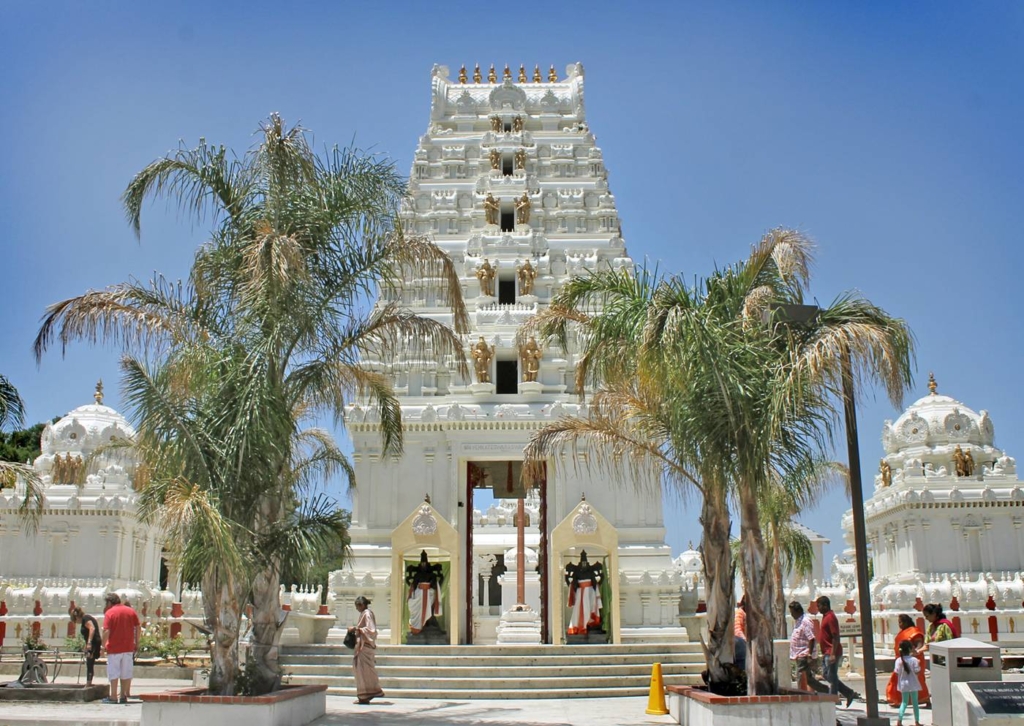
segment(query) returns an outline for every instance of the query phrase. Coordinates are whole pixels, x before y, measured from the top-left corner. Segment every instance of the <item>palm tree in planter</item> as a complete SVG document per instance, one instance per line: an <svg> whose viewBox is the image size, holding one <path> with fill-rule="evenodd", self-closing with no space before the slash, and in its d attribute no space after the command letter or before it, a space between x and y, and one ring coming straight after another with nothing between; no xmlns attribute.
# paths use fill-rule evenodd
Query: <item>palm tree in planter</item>
<svg viewBox="0 0 1024 726"><path fill-rule="evenodd" d="M773 306L800 303L809 280L810 244L803 236L789 230L773 230L762 238L745 261L720 270L690 287L676 276L652 280L647 274L600 273L570 282L534 326L567 344L571 325L581 326L577 390L589 384L597 389L589 420L556 422L535 435L527 454L538 460L582 439L608 443L611 461L621 460L628 442L639 455L647 446L646 462L669 458L686 470L690 482L715 483L735 498L740 517L739 549L744 588L747 595L748 687L753 695L772 694L776 689L772 655L774 590L761 523L760 503L775 476L789 477L829 446L839 388L841 359L847 355L861 378L880 377L894 402L898 402L910 379L911 338L905 324L858 297L843 296L800 329L773 323ZM721 518L706 519L707 498L701 506L705 556L727 563L728 533L708 527ZM649 403L639 388L665 393L661 418L628 438L625 429ZM710 614L711 606L731 608L731 600L719 602L725 590L713 578L729 574L728 570L708 571L709 627L716 628L728 618ZM708 648L713 690L716 686L715 651ZM603 410L604 399L620 402L617 409Z"/></svg>
<svg viewBox="0 0 1024 726"><path fill-rule="evenodd" d="M387 362L401 349L417 360L432 354L464 362L460 333L468 328L458 275L445 252L429 241L405 236L395 222L404 184L391 165L347 149L314 153L303 130L273 116L261 127L262 141L239 159L204 142L151 163L132 180L123 197L129 221L138 233L143 203L149 196L167 194L197 220L213 217L211 239L195 253L188 285L131 281L51 305L35 342L38 357L57 339L64 345L75 338L122 345L125 397L136 419L146 482L141 497L143 511L160 518L186 570L202 575L205 611L213 628L211 692L233 694L238 673L236 646L239 620L246 599L253 601L253 669L246 678L251 693L269 692L280 683L277 655L280 572L344 538L344 516L318 501L302 504L308 484L337 471L354 484L353 470L327 433L303 425L326 412L339 420L351 395L365 396L380 416L384 451L397 454L402 448L401 411L384 367L373 370L359 362L362 354ZM409 313L399 303L398 289L409 273L432 282L453 312L454 327Z"/></svg>

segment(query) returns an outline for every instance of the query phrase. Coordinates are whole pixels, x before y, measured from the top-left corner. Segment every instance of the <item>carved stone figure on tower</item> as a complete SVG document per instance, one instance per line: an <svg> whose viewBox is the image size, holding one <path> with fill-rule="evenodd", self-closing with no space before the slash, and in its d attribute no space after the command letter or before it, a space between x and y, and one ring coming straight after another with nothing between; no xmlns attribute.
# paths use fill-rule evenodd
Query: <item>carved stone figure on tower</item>
<svg viewBox="0 0 1024 726"><path fill-rule="evenodd" d="M523 382L536 382L538 377L539 372L540 362L543 356L543 352L533 336L522 348L520 352L523 368Z"/></svg>
<svg viewBox="0 0 1024 726"><path fill-rule="evenodd" d="M964 468L965 476L973 476L975 469L975 463L971 452L968 448L964 455Z"/></svg>
<svg viewBox="0 0 1024 726"><path fill-rule="evenodd" d="M531 206L532 206L527 192L524 192L522 196L517 200L515 206L517 219L515 223L523 225L528 224L530 219Z"/></svg>
<svg viewBox="0 0 1024 726"><path fill-rule="evenodd" d="M585 550L580 553L579 564L570 563L565 568L565 581L569 588L569 596L568 603L571 609L571 615L567 631L567 635L579 635L591 632L602 632L601 611L602 605L600 586L604 576L603 567L600 563L589 563Z"/></svg>
<svg viewBox="0 0 1024 726"><path fill-rule="evenodd" d="M494 115L489 117L492 132L498 133L502 133L502 120L500 116Z"/></svg>
<svg viewBox="0 0 1024 726"><path fill-rule="evenodd" d="M494 293L494 286L493 284L496 272L486 258L483 263L476 272L480 285L480 293L482 296L493 297Z"/></svg>
<svg viewBox="0 0 1024 726"><path fill-rule="evenodd" d="M498 225L500 217L500 206L498 202L495 198L492 193L488 192L484 201L485 220L487 225Z"/></svg>
<svg viewBox="0 0 1024 726"><path fill-rule="evenodd" d="M529 260L526 260L523 265L517 267L517 272L519 283L519 295L533 295L534 283L537 274L536 268L534 268Z"/></svg>
<svg viewBox="0 0 1024 726"><path fill-rule="evenodd" d="M471 355L474 361L477 379L479 383L491 383L490 368L490 363L493 358L493 348L487 344L482 335L479 340L471 349Z"/></svg>
<svg viewBox="0 0 1024 726"><path fill-rule="evenodd" d="M515 170L525 170L526 164L526 152L524 148L518 148L515 153L514 158Z"/></svg>
<svg viewBox="0 0 1024 726"><path fill-rule="evenodd" d="M430 626L434 626L441 630L436 618L442 614L440 586L444 581L443 567L439 564L430 564L425 550L421 552L419 564L406 566L405 582L409 589L408 600L410 633L417 635Z"/></svg>
<svg viewBox="0 0 1024 726"><path fill-rule="evenodd" d="M958 444L954 450L953 459L955 469L955 473L957 477L967 476L966 465L966 458L960 446Z"/></svg>
<svg viewBox="0 0 1024 726"><path fill-rule="evenodd" d="M889 487L892 482L892 473L891 466L887 460L883 458L880 461L880 470L882 486L885 487Z"/></svg>
<svg viewBox="0 0 1024 726"><path fill-rule="evenodd" d="M490 165L492 170L496 170L500 169L501 165L501 156L500 152L496 149L491 149L489 153L489 159Z"/></svg>
<svg viewBox="0 0 1024 726"><path fill-rule="evenodd" d="M512 119L512 132L517 133L522 132L524 127L524 121L522 116L516 116Z"/></svg>

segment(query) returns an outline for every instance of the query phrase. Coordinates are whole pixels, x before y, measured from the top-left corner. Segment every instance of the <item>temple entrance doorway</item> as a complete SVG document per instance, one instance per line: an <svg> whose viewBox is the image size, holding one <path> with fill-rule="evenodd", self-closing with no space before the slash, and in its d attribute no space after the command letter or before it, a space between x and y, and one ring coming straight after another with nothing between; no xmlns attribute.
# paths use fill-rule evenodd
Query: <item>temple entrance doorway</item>
<svg viewBox="0 0 1024 726"><path fill-rule="evenodd" d="M540 535L547 530L546 476L529 489L521 485L522 460L475 460L466 462L466 501L468 524L465 537L466 567L466 626L465 640L466 644L494 644L499 642L498 630L502 614L518 605L521 599L540 616L541 642L550 643L547 621L547 538ZM518 556L522 549L524 557L520 568Z"/></svg>

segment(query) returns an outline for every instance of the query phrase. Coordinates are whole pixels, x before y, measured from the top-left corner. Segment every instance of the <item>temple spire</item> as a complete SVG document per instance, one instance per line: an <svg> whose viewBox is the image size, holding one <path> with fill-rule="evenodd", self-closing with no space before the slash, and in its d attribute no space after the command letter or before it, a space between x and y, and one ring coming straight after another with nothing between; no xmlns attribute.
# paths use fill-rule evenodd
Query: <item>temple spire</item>
<svg viewBox="0 0 1024 726"><path fill-rule="evenodd" d="M95 389L94 395L94 399L97 405L102 405L104 395L102 378L97 383Z"/></svg>
<svg viewBox="0 0 1024 726"><path fill-rule="evenodd" d="M930 392L930 395L936 395L937 391L937 383L933 373L929 372L928 388Z"/></svg>

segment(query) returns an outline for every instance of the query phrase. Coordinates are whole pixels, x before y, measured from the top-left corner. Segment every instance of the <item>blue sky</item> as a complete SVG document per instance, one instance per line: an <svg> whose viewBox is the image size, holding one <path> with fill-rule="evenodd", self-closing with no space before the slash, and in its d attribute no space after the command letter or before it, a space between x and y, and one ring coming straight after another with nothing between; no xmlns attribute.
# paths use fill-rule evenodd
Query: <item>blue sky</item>
<svg viewBox="0 0 1024 726"><path fill-rule="evenodd" d="M56 349L37 368L29 349L45 306L68 296L157 270L173 278L182 276L203 233L159 202L144 212L142 242L133 239L118 198L134 172L183 140L192 145L201 137L242 150L253 142L252 131L272 110L313 130L319 143L356 144L390 156L406 174L416 142L428 123L431 65L556 65L584 62L588 119L604 152L630 253L693 278L742 257L765 230L781 224L802 229L819 243L813 293L823 303L852 288L910 322L918 342L918 381L909 401L926 393L927 372L934 369L941 391L993 416L997 446L1024 456L1024 410L1021 406L1022 272L1024 53L1024 5L1009 3L472 3L175 3L6 3L0 4L0 132L8 142L0 155L4 312L0 317L0 370L21 389L34 422L88 402L97 377L107 380L108 403L118 407L116 352L76 344L63 359ZM869 391L859 410L862 457L867 474L878 467L881 422L899 414ZM838 492L802 520L834 540L827 557L841 549L839 519L847 504ZM699 536L693 503L669 505L669 541L676 553Z"/></svg>

